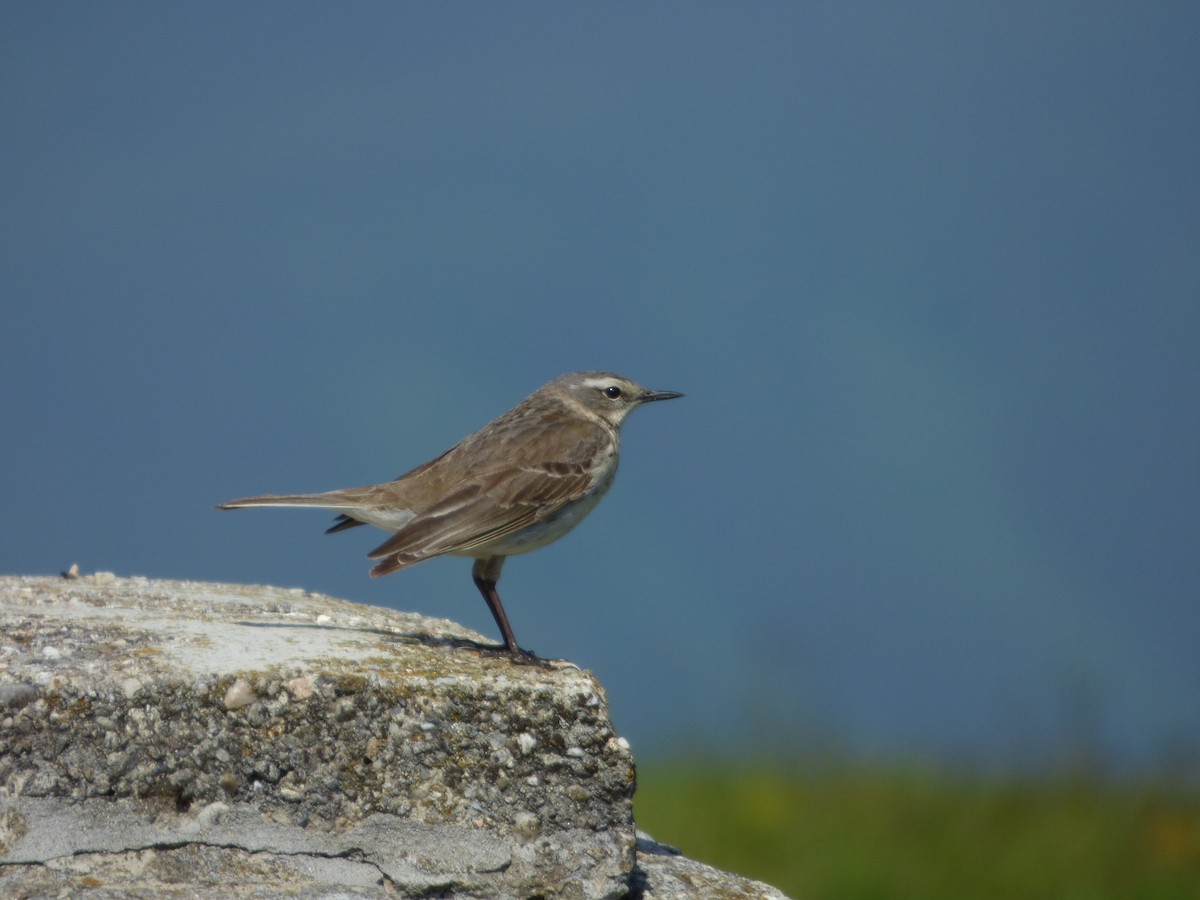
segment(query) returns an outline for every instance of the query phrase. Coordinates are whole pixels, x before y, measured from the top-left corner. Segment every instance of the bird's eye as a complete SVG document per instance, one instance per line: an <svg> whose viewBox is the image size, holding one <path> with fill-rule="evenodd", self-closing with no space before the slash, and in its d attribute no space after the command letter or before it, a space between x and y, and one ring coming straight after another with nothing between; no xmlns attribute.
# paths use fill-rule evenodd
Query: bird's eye
<svg viewBox="0 0 1200 900"><path fill-rule="evenodd" d="M620 398L622 394L621 389L614 385L604 389L604 394L609 398L614 400Z"/></svg>

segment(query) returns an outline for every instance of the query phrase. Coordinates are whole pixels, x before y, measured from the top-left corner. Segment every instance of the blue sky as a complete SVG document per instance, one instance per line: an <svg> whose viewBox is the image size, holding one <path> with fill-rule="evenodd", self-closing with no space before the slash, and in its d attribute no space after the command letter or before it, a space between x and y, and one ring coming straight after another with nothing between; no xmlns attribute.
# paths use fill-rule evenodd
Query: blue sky
<svg viewBox="0 0 1200 900"><path fill-rule="evenodd" d="M594 669L608 688L617 726L639 750L834 746L837 752L1008 764L1053 763L1078 740L1117 764L1157 765L1169 753L1200 754L1199 554L1200 338L1200 13L1185 4L957 4L880 4L5 4L0 7L0 422L0 463L9 510L0 527L0 572L55 572L69 565L159 577L275 583L452 618L490 634L495 629L461 559L437 560L384 580L369 580L365 555L379 540L362 530L326 537L321 513L281 510L220 514L213 503L254 492L320 490L385 480L433 456L562 371L607 368L687 398L640 411L626 427L621 476L593 517L558 545L507 564L501 592L521 643Z"/></svg>

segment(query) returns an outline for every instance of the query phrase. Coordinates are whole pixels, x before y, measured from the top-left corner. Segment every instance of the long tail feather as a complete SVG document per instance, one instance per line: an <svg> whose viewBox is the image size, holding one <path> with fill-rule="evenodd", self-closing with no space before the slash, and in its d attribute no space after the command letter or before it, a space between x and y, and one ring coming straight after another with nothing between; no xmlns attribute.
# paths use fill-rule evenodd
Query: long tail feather
<svg viewBox="0 0 1200 900"><path fill-rule="evenodd" d="M231 509L257 507L271 507L294 506L318 508L342 508L348 505L345 497L332 497L326 494L299 494L297 495L264 495L237 499L218 504L216 509Z"/></svg>

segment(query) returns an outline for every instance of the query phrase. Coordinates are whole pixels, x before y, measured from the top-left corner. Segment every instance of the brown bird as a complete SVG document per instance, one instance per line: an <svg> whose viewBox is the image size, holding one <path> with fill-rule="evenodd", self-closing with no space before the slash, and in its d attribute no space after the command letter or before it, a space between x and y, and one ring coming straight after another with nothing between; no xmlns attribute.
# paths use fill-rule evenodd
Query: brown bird
<svg viewBox="0 0 1200 900"><path fill-rule="evenodd" d="M378 561L369 573L376 578L443 554L474 557L473 577L503 636L504 650L519 662L539 663L543 660L518 646L496 589L505 558L538 549L565 535L591 511L612 484L618 465L620 428L630 412L643 403L680 397L679 392L647 390L630 380L609 372L576 372L553 379L515 407L432 460L387 483L312 494L266 495L238 499L217 505L221 509L267 506L301 506L331 509L340 514L327 534L368 523L394 534L367 556Z"/></svg>

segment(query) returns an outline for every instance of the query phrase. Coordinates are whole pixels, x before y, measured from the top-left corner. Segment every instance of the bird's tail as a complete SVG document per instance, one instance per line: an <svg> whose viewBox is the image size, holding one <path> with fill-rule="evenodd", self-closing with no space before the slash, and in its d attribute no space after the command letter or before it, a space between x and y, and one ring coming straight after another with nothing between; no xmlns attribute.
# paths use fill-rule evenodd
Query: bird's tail
<svg viewBox="0 0 1200 900"><path fill-rule="evenodd" d="M258 507L273 507L290 506L331 509L341 513L335 520L335 524L326 530L326 533L333 533L364 524L363 520L353 515L362 501L348 495L343 490L322 493L283 495L261 495L228 501L217 505L216 509L234 509Z"/></svg>
<svg viewBox="0 0 1200 900"><path fill-rule="evenodd" d="M237 499L217 504L216 509L232 509L258 507L298 506L331 509L342 509L348 505L346 497L337 492L329 493L280 495L262 495Z"/></svg>

